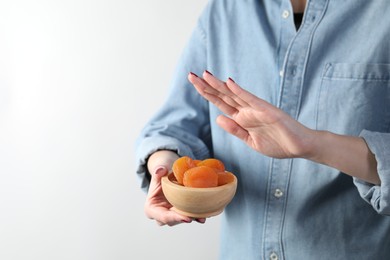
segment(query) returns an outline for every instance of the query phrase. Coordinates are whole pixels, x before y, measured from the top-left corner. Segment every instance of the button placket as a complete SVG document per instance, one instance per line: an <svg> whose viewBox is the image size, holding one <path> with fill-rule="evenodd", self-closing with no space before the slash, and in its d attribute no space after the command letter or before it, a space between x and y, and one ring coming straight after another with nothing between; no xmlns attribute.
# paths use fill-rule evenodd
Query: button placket
<svg viewBox="0 0 390 260"><path fill-rule="evenodd" d="M295 118L299 116L300 103L307 56L310 49L313 33L325 10L326 1L322 2L310 1L305 12L306 17L304 18L307 22L298 35L296 32L295 27L291 26L292 18L292 13L290 1L283 1L283 5L279 11L281 23L281 30L279 42L280 47L278 51L280 90L280 94L277 106ZM269 185L267 189L267 203L265 211L264 220L265 221L263 238L264 244L264 253L263 258L274 260L284 259L283 242L283 238L284 224L287 205L287 195L289 191L289 181L291 173L292 160L283 160L273 159L269 180Z"/></svg>
<svg viewBox="0 0 390 260"><path fill-rule="evenodd" d="M304 50L309 50L313 34L308 32L316 28L318 20L320 20L323 14L326 3L314 3L310 2L308 7L305 12L305 19L306 25L297 36L292 39L286 52L282 68L284 71L283 77L280 78L281 88L280 102L278 104L280 108L291 115L295 118L298 116L300 107L300 96L304 77L305 69L306 56L301 54L308 53Z"/></svg>

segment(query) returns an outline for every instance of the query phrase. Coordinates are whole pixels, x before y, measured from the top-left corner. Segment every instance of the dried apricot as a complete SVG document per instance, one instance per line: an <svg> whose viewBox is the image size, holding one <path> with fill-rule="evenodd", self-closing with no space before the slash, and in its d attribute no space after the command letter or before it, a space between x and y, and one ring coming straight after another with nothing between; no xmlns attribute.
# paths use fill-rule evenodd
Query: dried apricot
<svg viewBox="0 0 390 260"><path fill-rule="evenodd" d="M225 171L225 167L222 161L214 158L210 158L202 160L193 159L187 156L183 156L178 159L174 162L172 166L172 170L174 174L175 183L189 187L214 187L224 185L234 181L235 177L232 172Z"/></svg>
<svg viewBox="0 0 390 260"><path fill-rule="evenodd" d="M203 160L199 160L195 159L196 160L193 160L196 165L198 166L198 164Z"/></svg>
<svg viewBox="0 0 390 260"><path fill-rule="evenodd" d="M197 166L207 166L216 169L218 171L225 171L225 167L222 161L219 160L214 158L208 158L198 163Z"/></svg>
<svg viewBox="0 0 390 260"><path fill-rule="evenodd" d="M216 173L218 174L218 186L224 185L228 183L230 183L234 181L235 177L231 172L225 171Z"/></svg>
<svg viewBox="0 0 390 260"><path fill-rule="evenodd" d="M172 166L172 170L176 179L179 184L183 185L183 176L186 171L191 168L196 166L196 165L192 159L193 158L191 158L187 156L182 156L184 157L181 157L176 160L175 161Z"/></svg>
<svg viewBox="0 0 390 260"><path fill-rule="evenodd" d="M218 186L218 175L216 171L212 168L207 166L197 166L187 170L184 174L183 178L183 182L184 186L191 187L203 188L214 187Z"/></svg>

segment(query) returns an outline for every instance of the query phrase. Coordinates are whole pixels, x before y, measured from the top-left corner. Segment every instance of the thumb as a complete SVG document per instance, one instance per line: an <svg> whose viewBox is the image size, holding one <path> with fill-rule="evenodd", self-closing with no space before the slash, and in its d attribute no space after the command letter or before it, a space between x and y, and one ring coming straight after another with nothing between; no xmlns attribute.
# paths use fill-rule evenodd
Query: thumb
<svg viewBox="0 0 390 260"><path fill-rule="evenodd" d="M161 178L168 174L168 169L164 166L157 166L151 173L150 189L153 191L154 190L159 187L161 182Z"/></svg>

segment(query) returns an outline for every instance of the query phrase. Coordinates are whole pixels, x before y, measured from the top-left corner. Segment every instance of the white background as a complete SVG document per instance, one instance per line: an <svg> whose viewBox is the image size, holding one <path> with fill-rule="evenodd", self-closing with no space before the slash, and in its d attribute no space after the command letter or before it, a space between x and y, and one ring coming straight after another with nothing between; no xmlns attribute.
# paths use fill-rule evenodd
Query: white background
<svg viewBox="0 0 390 260"><path fill-rule="evenodd" d="M218 254L219 226L219 217L208 219L205 225L196 223L172 227L159 227L144 216L143 207L145 195L139 188L139 182L135 175L134 152L134 141L142 126L163 102L176 62L187 40L206 1L155 0L0 0L0 259L5 260L37 259L42 260L70 259L74 260L165 259L216 259Z"/></svg>

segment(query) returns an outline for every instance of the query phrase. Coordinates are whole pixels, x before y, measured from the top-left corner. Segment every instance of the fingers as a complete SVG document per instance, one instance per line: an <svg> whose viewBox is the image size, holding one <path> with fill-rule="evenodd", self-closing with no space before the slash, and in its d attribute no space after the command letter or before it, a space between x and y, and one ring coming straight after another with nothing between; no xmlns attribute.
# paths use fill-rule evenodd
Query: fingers
<svg viewBox="0 0 390 260"><path fill-rule="evenodd" d="M230 78L228 79L226 83L220 80L213 76L210 72L206 71L203 74L203 76L204 80L213 88L218 91L218 93L222 94L224 96L223 100L231 100L231 105L239 109L241 107L246 107L250 105L244 100L238 94L233 92L231 88L230 90L229 83L232 84L236 85L236 90L243 90Z"/></svg>
<svg viewBox="0 0 390 260"><path fill-rule="evenodd" d="M242 88L230 78L225 82L222 81L213 76L210 72L206 71L203 74L203 79L199 77L192 73L188 77L191 83L193 83L195 87L201 95L218 107L221 111L230 116L232 116L240 110L246 108L254 108L259 111L266 109L271 109L272 105L249 92Z"/></svg>
<svg viewBox="0 0 390 260"><path fill-rule="evenodd" d="M194 85L199 94L219 108L220 110L226 114L231 115L235 114L238 110L239 104L229 97L221 92L224 89L228 90L226 86L222 82L219 86L219 90L218 90L211 86L203 79L192 73L191 72L188 76L189 81Z"/></svg>
<svg viewBox="0 0 390 260"><path fill-rule="evenodd" d="M239 97L240 102L246 105L241 105L244 107L251 107L256 109L257 110L262 110L264 109L273 107L273 106L264 100L256 96L242 88L230 78L229 79L226 83L227 86L231 92L231 96L232 95Z"/></svg>
<svg viewBox="0 0 390 260"><path fill-rule="evenodd" d="M197 222L203 224L206 222L206 218L199 218L197 219L193 219Z"/></svg>
<svg viewBox="0 0 390 260"><path fill-rule="evenodd" d="M172 207L166 199L163 193L161 185L161 178L168 174L168 170L165 166L157 167L156 171L152 173L147 199L145 206L145 212L148 217L156 220L160 224L175 225L179 223L186 222L191 222L191 219L188 217L182 216L173 211L170 210Z"/></svg>
<svg viewBox="0 0 390 260"><path fill-rule="evenodd" d="M191 223L194 221L198 223L203 224L207 221L206 220L205 218L191 218L183 220L180 219L180 217L178 217L172 214L172 216L170 216L170 213L178 214L173 211L170 211L169 213L163 216L160 220L156 220L156 223L160 226L168 225L169 226L174 226L180 224L187 223Z"/></svg>
<svg viewBox="0 0 390 260"><path fill-rule="evenodd" d="M172 206L166 199L163 193L161 183L161 178L165 176L169 172L167 167L163 166L156 166L154 170L151 173L151 179L148 193L144 208L145 213L148 218L155 220L157 224L161 226L165 225L172 226L183 223L190 223L194 220L200 223L204 223L206 219L193 219L189 217L181 215L176 212L172 210Z"/></svg>
<svg viewBox="0 0 390 260"><path fill-rule="evenodd" d="M249 134L247 130L242 127L235 121L228 117L221 115L217 117L217 124L226 131L231 134L246 142L249 137Z"/></svg>
<svg viewBox="0 0 390 260"><path fill-rule="evenodd" d="M159 208L152 208L152 210L151 214L156 217L150 219L154 219L159 226L163 226L165 225L170 226L174 226L180 224L187 223L191 223L192 219L191 218L180 215L172 210Z"/></svg>

